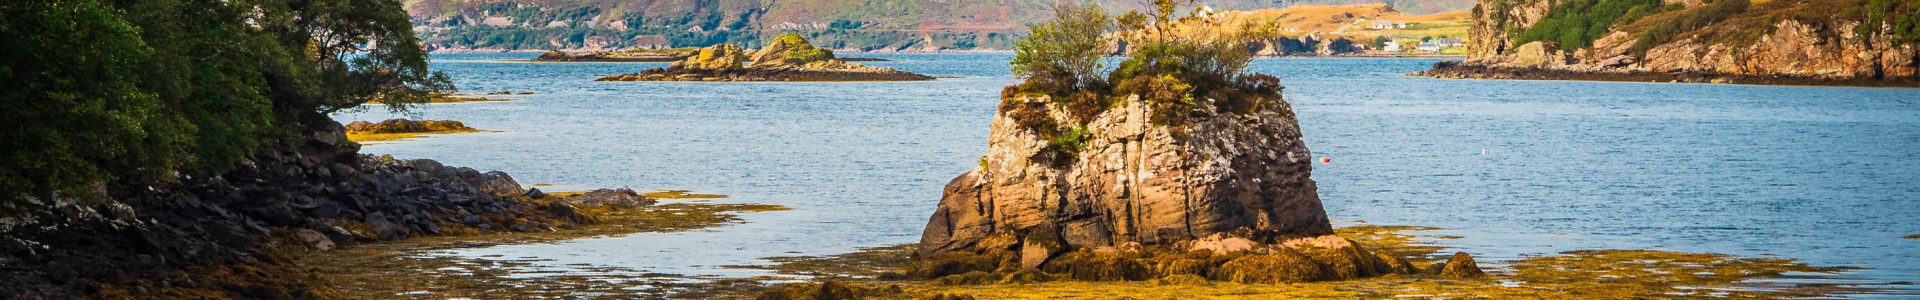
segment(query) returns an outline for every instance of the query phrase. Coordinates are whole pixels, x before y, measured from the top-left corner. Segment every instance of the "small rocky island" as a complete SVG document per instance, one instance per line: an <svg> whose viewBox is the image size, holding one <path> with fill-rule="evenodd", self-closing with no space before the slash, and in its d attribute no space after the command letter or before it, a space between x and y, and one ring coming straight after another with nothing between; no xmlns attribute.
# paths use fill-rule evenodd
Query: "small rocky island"
<svg viewBox="0 0 1920 300"><path fill-rule="evenodd" d="M619 51L572 53L557 50L550 50L533 59L533 61L554 62L674 62L686 59L698 53L699 48L672 48L668 49L631 49Z"/></svg>
<svg viewBox="0 0 1920 300"><path fill-rule="evenodd" d="M1914 3L1896 1L1884 6L1860 6L1852 1L1821 0L1751 1L1747 0L1653 1L1618 10L1589 10L1590 2L1482 0L1475 9L1468 41L1468 57L1464 62L1450 61L1437 63L1432 69L1415 75L1445 78L1539 79L1813 85L1920 86L1920 34L1911 28L1920 17L1912 14ZM1829 7L1849 7L1849 12L1830 14L1801 13L1808 11L1827 11ZM1606 30L1585 30L1591 26L1605 26Z"/></svg>
<svg viewBox="0 0 1920 300"><path fill-rule="evenodd" d="M933 80L932 76L899 71L888 68L864 66L836 58L831 50L816 48L798 34L788 33L775 38L764 47L756 51L749 51L737 45L722 44L701 48L698 53L664 68L656 68L634 73L602 77L598 81L910 81Z"/></svg>
<svg viewBox="0 0 1920 300"><path fill-rule="evenodd" d="M479 130L466 126L463 122L448 120L424 120L390 119L376 123L364 121L355 121L345 125L346 136L350 141L361 142L386 141L411 138L428 134L445 134L479 132Z"/></svg>

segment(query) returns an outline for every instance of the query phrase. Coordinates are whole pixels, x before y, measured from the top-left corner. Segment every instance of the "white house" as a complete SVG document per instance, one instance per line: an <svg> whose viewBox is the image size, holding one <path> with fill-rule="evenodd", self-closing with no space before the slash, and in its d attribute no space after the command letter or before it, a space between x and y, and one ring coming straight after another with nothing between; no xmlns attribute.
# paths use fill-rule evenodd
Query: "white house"
<svg viewBox="0 0 1920 300"><path fill-rule="evenodd" d="M1434 53L1440 52L1441 48L1441 44L1436 41L1428 41L1419 43L1418 50L1425 52Z"/></svg>

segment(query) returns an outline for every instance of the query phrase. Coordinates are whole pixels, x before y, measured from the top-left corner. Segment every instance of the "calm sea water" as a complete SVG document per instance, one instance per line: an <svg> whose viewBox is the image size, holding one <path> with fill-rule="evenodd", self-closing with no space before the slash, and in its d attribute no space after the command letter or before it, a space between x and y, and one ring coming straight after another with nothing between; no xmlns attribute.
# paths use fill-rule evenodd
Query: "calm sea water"
<svg viewBox="0 0 1920 300"><path fill-rule="evenodd" d="M1580 249L1652 249L1792 258L1820 265L1873 267L1842 275L1860 282L1920 281L1920 241L1900 238L1920 229L1920 89L1536 81L1448 80L1402 76L1429 66L1438 59L1262 59L1250 69L1282 77L1314 154L1334 159L1314 170L1328 213L1342 224L1418 225L1448 228L1424 234L1462 236L1434 241L1494 261ZM794 210L744 215L745 223L702 230L446 251L436 255L536 261L540 272L575 272L590 267L703 276L756 276L766 272L725 266L766 264L763 257L838 254L862 248L915 242L946 181L977 165L1000 87L1011 82L1006 55L871 55L896 60L871 64L956 79L907 83L688 83L594 82L593 78L665 65L641 63L533 63L496 61L533 54L436 55L434 66L452 75L464 92L527 91L520 101L434 105L418 111L421 118L462 120L472 127L500 132L442 136L367 146L364 151L507 172L524 184L555 183L553 190L596 188L683 189L731 195L725 202L781 204ZM378 120L393 117L382 110L338 115L339 120Z"/></svg>

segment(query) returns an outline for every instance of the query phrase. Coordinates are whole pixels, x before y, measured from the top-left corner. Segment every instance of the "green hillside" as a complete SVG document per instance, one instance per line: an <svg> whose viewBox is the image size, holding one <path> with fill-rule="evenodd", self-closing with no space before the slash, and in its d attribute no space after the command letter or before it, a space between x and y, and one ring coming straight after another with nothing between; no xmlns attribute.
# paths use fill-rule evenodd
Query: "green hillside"
<svg viewBox="0 0 1920 300"><path fill-rule="evenodd" d="M506 50L654 48L703 46L720 43L758 44L772 33L799 32L823 47L877 51L1007 49L1026 24L1045 19L1054 0L980 0L976 1L926 0L891 1L875 0L601 0L575 1L547 0L408 0L405 4L422 38L437 49L497 49ZM1223 10L1244 10L1281 7L1294 4L1334 4L1381 3L1377 0L1323 0L1299 1L1255 0L1203 1L1210 7ZM1409 14L1468 9L1475 3L1470 0L1387 1ZM1116 11L1136 7L1138 0L1096 0L1098 4Z"/></svg>

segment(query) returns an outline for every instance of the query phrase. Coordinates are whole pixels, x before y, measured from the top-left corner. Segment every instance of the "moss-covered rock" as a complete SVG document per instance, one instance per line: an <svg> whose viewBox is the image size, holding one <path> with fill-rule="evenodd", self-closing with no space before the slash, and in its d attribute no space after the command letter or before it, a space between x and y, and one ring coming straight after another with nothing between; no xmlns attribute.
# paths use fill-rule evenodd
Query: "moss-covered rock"
<svg viewBox="0 0 1920 300"><path fill-rule="evenodd" d="M754 298L760 300L845 300L864 299L863 293L859 290L831 281L827 281L818 284L810 283L789 284L781 286L773 290L761 293Z"/></svg>
<svg viewBox="0 0 1920 300"><path fill-rule="evenodd" d="M1468 254L1464 252L1457 252L1444 263L1435 264L1431 272L1447 278L1462 279L1486 277L1486 274L1477 265L1473 258Z"/></svg>
<svg viewBox="0 0 1920 300"><path fill-rule="evenodd" d="M1116 251L1093 251L1083 250L1062 254L1044 267L1048 273L1064 274L1073 279L1085 281L1134 281L1145 280L1153 277L1152 270L1127 253Z"/></svg>
<svg viewBox="0 0 1920 300"><path fill-rule="evenodd" d="M927 279L939 278L947 276L972 272L992 272L1000 270L1002 265L1006 265L1015 258L1009 251L990 251L985 253L955 252L942 254L922 259L909 266L907 275L911 277Z"/></svg>
<svg viewBox="0 0 1920 300"><path fill-rule="evenodd" d="M918 299L925 300L972 300L977 299L971 295L959 294L940 293L920 298Z"/></svg>
<svg viewBox="0 0 1920 300"><path fill-rule="evenodd" d="M674 63L670 68L681 68L697 70L726 70L743 68L748 57L739 46L731 44L719 44L703 48L697 54L682 61Z"/></svg>
<svg viewBox="0 0 1920 300"><path fill-rule="evenodd" d="M835 57L831 50L814 47L806 39L795 33L787 33L776 37L768 42L763 48L755 52L751 57L749 66L756 67L791 66L805 65L816 62L834 61Z"/></svg>
<svg viewBox="0 0 1920 300"><path fill-rule="evenodd" d="M1221 265L1211 277L1216 280L1243 283L1273 284L1280 283L1297 283L1322 280L1329 277L1328 272L1324 267L1307 256L1291 250L1278 249L1270 253L1240 256Z"/></svg>
<svg viewBox="0 0 1920 300"><path fill-rule="evenodd" d="M1375 276L1391 273L1392 269L1377 256L1366 251L1363 247L1347 239L1332 235L1326 235L1318 237L1297 239L1288 241L1285 245L1289 248L1307 256L1324 267L1326 280L1341 280Z"/></svg>
<svg viewBox="0 0 1920 300"><path fill-rule="evenodd" d="M1175 275L1171 275L1154 280L1153 283L1157 285L1176 285L1199 286L1211 286L1212 284L1203 277L1189 274L1177 274Z"/></svg>
<svg viewBox="0 0 1920 300"><path fill-rule="evenodd" d="M997 276L992 273L981 271L971 271L966 273L945 276L934 280L937 283L943 285L974 285L994 283L998 282L1002 276Z"/></svg>
<svg viewBox="0 0 1920 300"><path fill-rule="evenodd" d="M1038 283L1052 281L1055 279L1053 275L1034 269L1024 269L1004 275L998 283L1001 284L1019 284Z"/></svg>
<svg viewBox="0 0 1920 300"><path fill-rule="evenodd" d="M436 132L469 131L475 130L458 121L446 120L424 120L390 119L376 123L361 121L354 121L344 126L349 134L360 133L388 134L393 133L429 133Z"/></svg>

